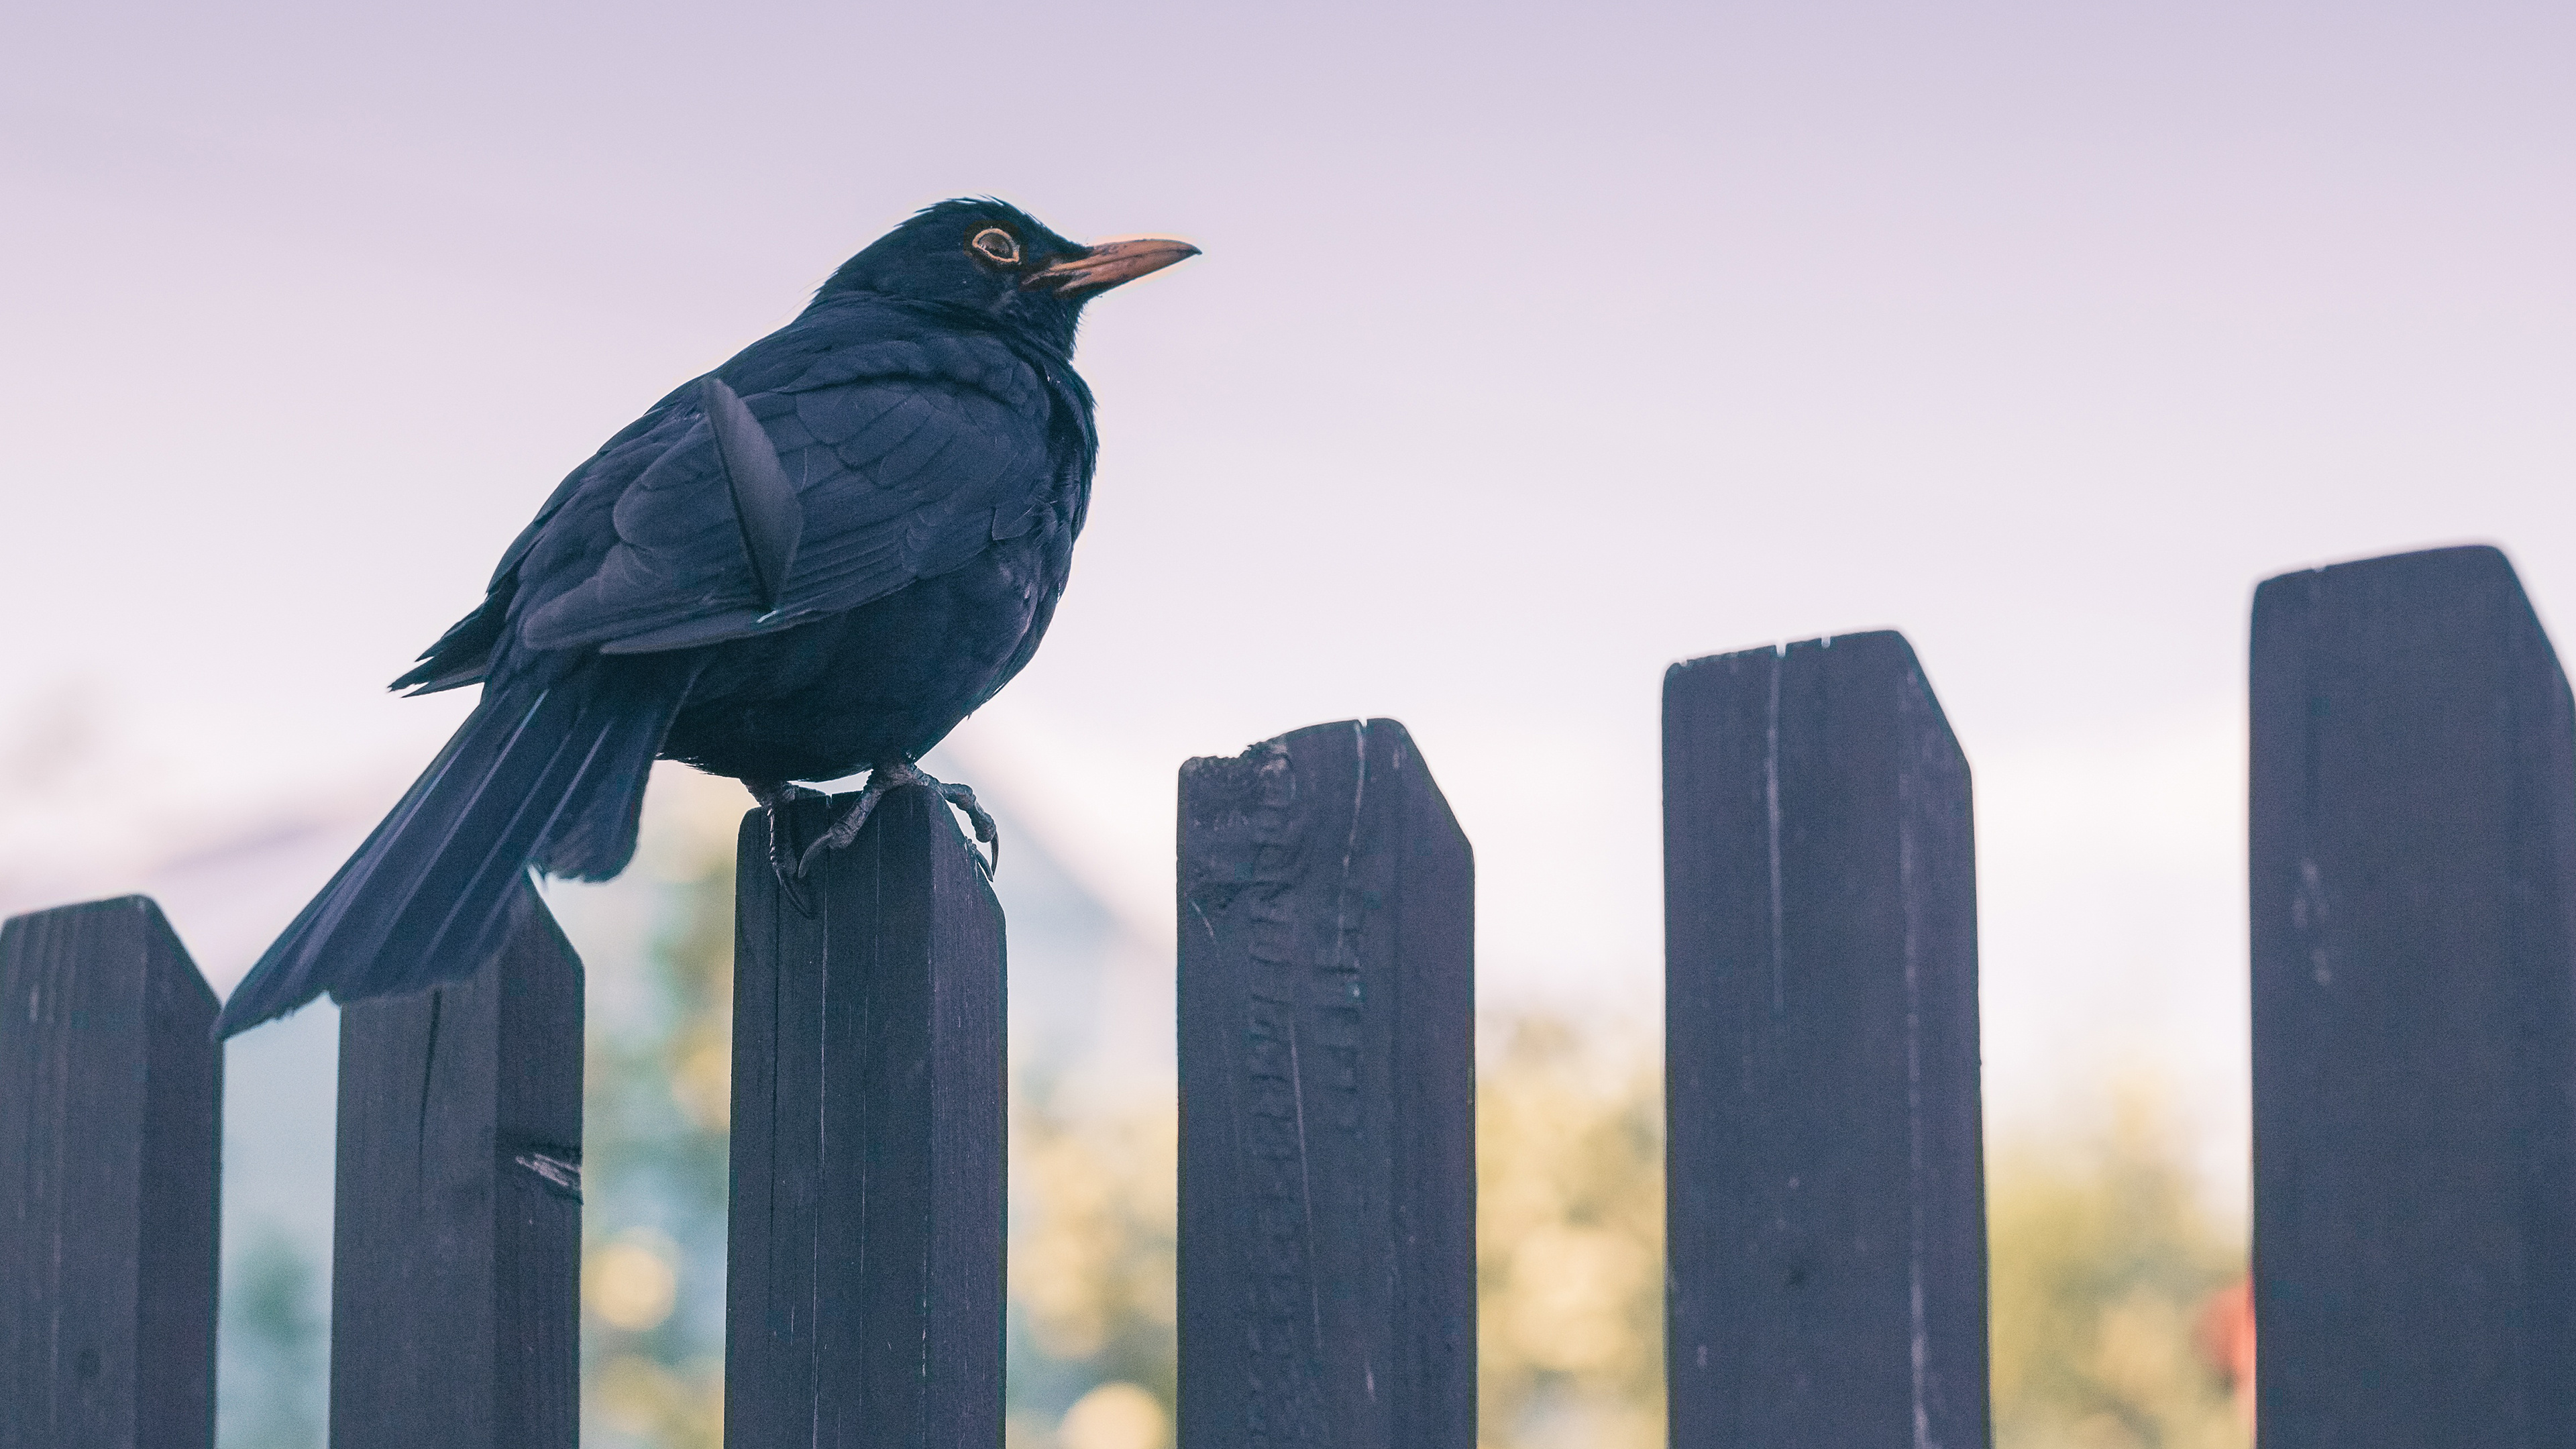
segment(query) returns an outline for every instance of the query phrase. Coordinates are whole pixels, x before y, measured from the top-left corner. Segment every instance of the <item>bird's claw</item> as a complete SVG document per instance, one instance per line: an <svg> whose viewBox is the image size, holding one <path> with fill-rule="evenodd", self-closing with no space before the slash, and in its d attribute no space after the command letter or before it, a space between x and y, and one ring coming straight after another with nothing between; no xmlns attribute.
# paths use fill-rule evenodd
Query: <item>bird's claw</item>
<svg viewBox="0 0 2576 1449"><path fill-rule="evenodd" d="M967 815L976 840L987 846L990 852L972 852L988 880L998 865L999 840L997 822L979 803L972 787L939 781L907 762L892 762L874 767L857 801L821 836L803 850L792 872L800 879L812 870L827 851L845 848L856 839L884 795L905 785L921 785Z"/></svg>
<svg viewBox="0 0 2576 1449"><path fill-rule="evenodd" d="M795 867L795 873L801 878L811 871L826 851L842 849L855 840L879 801L898 784L911 782L907 779L889 779L889 768L881 766L873 770L857 801L819 837L804 850Z"/></svg>
<svg viewBox="0 0 2576 1449"><path fill-rule="evenodd" d="M811 918L814 912L798 884L803 872L801 861L782 827L782 810L798 799L821 797L821 792L788 783L746 781L746 786L764 810L767 832L767 857L782 892L798 914Z"/></svg>
<svg viewBox="0 0 2576 1449"><path fill-rule="evenodd" d="M945 802L963 811L968 817L975 839L988 848L983 852L969 851L989 881L998 869L999 844L998 826L991 814L980 805L972 788L962 784L931 782L924 776L925 782L932 783L936 791Z"/></svg>

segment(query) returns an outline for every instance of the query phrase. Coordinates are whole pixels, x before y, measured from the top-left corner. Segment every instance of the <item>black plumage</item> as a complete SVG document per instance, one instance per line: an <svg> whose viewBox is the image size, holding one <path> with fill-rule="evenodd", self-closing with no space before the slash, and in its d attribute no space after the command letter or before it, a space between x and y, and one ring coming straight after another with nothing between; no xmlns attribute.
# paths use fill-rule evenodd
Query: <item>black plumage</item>
<svg viewBox="0 0 2576 1449"><path fill-rule="evenodd" d="M1016 674L1036 651L1067 578L1097 456L1090 392L1069 364L1081 307L1100 291L1195 253L1187 244L1152 238L1082 248L997 201L956 200L928 208L842 265L796 320L658 402L567 477L503 556L480 607L445 633L394 686L423 693L481 683L478 707L388 816L227 1000L218 1030L231 1034L329 993L343 1001L404 992L470 974L502 944L530 896L529 869L591 881L616 875L632 856L645 781L657 756L738 778L772 807L798 782L874 770L864 805L887 785L919 778L911 763Z"/></svg>

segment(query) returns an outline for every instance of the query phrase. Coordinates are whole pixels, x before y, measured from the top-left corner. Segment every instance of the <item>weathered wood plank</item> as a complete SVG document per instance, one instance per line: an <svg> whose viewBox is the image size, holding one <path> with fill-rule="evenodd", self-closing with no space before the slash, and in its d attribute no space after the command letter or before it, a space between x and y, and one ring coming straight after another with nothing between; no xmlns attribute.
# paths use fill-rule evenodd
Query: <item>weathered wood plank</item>
<svg viewBox="0 0 2576 1449"><path fill-rule="evenodd" d="M1968 768L1907 642L1891 631L1701 658L1670 670L1664 695L1670 1432L1674 1445L1976 1446L1988 1442L1987 1338L1971 797Z"/></svg>
<svg viewBox="0 0 2576 1449"><path fill-rule="evenodd" d="M468 979L412 995L351 1003L341 1008L330 1409L332 1443L356 1449L569 1449L577 1442L583 1005L582 965L532 890L521 923L503 951Z"/></svg>
<svg viewBox="0 0 2576 1449"><path fill-rule="evenodd" d="M745 818L739 854L725 1419L727 1443L849 1449L997 1449L1002 1439L1005 1086L1002 913L946 807L925 789L891 791L849 848L825 856L802 885L811 917L783 895L766 859L766 823L756 810ZM793 805L788 823L800 841L821 834L830 816L817 798Z"/></svg>
<svg viewBox="0 0 2576 1449"><path fill-rule="evenodd" d="M0 927L0 1449L205 1449L212 1445L222 1058L210 1032L218 1004L153 901L136 896L22 915Z"/></svg>
<svg viewBox="0 0 2576 1449"><path fill-rule="evenodd" d="M2492 548L2458 548L2381 558L2273 578L2258 590L2253 617L2251 849L2258 1404L2265 1449L2357 1449L2471 1442L2497 1449L2576 1443L2576 811L2576 735L2567 680L2508 562Z"/></svg>
<svg viewBox="0 0 2576 1449"><path fill-rule="evenodd" d="M1477 1443L1473 1107L1473 880L1470 848L1402 725L1381 718L1305 728L1233 758L1194 758L1180 773L1179 974L1181 1100L1179 1441L1196 1449L1464 1449Z"/></svg>

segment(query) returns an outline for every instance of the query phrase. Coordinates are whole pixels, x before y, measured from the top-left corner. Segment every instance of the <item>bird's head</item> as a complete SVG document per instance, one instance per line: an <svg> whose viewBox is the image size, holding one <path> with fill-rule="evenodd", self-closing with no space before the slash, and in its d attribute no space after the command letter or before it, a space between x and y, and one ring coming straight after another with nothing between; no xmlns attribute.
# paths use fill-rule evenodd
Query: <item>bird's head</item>
<svg viewBox="0 0 2576 1449"><path fill-rule="evenodd" d="M1198 253L1196 246L1170 238L1138 237L1084 246L1062 237L1017 208L993 199L958 199L938 203L916 214L846 262L821 288L818 301L852 293L866 293L983 314L1070 353L1082 306L1104 291Z"/></svg>

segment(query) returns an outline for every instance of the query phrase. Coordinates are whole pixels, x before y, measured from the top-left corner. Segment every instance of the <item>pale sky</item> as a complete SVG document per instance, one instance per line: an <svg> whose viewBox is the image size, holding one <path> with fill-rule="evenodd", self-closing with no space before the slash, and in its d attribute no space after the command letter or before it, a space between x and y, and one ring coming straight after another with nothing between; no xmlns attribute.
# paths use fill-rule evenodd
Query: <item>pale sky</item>
<svg viewBox="0 0 2576 1449"><path fill-rule="evenodd" d="M787 319L834 264L915 207L952 194L998 193L1075 237L1174 231L1207 255L1094 306L1077 363L1100 395L1103 465L1071 592L1037 664L957 741L1095 840L1100 889L1166 932L1173 770L1182 758L1354 713L1407 722L1477 845L1488 999L1606 999L1650 1015L1659 974L1655 696L1671 659L1861 627L1907 631L1978 772L1990 1096L2031 1111L2108 1060L2159 1064L2222 1104L2243 1087L2242 726L2245 610L2257 579L2305 563L2465 539L2503 543L2549 619L2576 587L2576 11L2562 5L2089 4L1669 6L654 6L19 6L0 63L0 416L7 426L0 720L86 687L137 789L170 807L374 786L388 798L456 719L459 701L392 701L379 687L475 598L495 556L559 476L652 399Z"/></svg>

